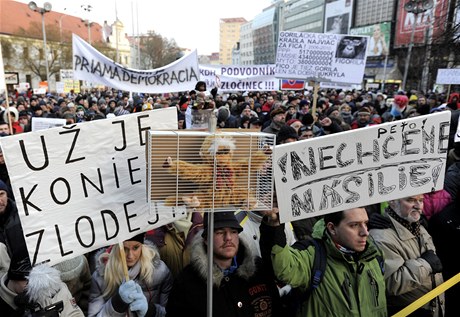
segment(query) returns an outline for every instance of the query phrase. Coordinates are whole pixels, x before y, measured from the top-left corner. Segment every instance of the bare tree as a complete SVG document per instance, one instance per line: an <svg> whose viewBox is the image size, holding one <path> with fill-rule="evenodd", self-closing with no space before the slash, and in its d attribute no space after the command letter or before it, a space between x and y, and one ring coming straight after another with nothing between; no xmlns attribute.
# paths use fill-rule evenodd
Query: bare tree
<svg viewBox="0 0 460 317"><path fill-rule="evenodd" d="M147 35L141 37L140 42L142 61L142 67L145 69L152 69L161 67L171 63L177 59L180 55L181 50L173 39L170 40L158 34L153 31L149 31Z"/></svg>

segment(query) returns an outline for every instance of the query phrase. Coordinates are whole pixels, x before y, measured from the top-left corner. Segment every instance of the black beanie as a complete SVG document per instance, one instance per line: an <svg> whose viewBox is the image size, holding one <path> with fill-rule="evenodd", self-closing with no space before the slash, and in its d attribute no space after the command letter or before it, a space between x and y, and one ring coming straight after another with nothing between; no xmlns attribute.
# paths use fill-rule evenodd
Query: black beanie
<svg viewBox="0 0 460 317"><path fill-rule="evenodd" d="M139 242L143 244L144 243L145 233L141 233L133 237L126 240L124 241L135 241Z"/></svg>

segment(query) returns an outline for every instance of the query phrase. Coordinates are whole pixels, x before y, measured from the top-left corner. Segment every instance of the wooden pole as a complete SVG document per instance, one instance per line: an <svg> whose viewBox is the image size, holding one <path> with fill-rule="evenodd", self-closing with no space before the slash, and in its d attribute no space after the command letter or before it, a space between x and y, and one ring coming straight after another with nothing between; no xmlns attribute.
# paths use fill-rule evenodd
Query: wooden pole
<svg viewBox="0 0 460 317"><path fill-rule="evenodd" d="M314 87L313 94L312 111L312 115L315 123L317 121L316 112L317 108L317 104L319 87L319 83L313 81L313 89Z"/></svg>
<svg viewBox="0 0 460 317"><path fill-rule="evenodd" d="M126 254L125 254L123 242L119 242L118 247L119 245L119 251L122 263L123 271L125 278L125 282L129 281L129 276L127 264L126 259Z"/></svg>

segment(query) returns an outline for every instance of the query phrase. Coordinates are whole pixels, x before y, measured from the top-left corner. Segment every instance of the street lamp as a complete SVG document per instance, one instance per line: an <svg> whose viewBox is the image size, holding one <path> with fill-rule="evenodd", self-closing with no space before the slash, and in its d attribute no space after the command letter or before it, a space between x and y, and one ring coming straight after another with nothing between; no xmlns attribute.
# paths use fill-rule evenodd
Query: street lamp
<svg viewBox="0 0 460 317"><path fill-rule="evenodd" d="M409 0L404 6L404 10L409 13L414 13L414 19L412 25L410 40L408 50L408 54L405 63L405 68L404 72L402 85L401 89L405 92L405 89L407 78L410 61L414 38L416 24L417 18L420 13L423 13L432 8L434 4L432 0Z"/></svg>
<svg viewBox="0 0 460 317"><path fill-rule="evenodd" d="M28 3L28 7L33 11L40 13L42 17L42 28L44 47L45 61L46 73L47 85L49 85L49 73L48 56L47 45L46 36L45 25L44 14L51 11L52 7L51 3L47 2L45 2L43 8L38 7L36 3L32 1Z"/></svg>
<svg viewBox="0 0 460 317"><path fill-rule="evenodd" d="M87 25L88 29L88 41L90 45L91 43L91 27L92 23L90 22L89 18L87 19L82 19L82 23L83 22ZM82 7L84 11L91 12L92 8L92 6L90 5L81 5L81 9Z"/></svg>

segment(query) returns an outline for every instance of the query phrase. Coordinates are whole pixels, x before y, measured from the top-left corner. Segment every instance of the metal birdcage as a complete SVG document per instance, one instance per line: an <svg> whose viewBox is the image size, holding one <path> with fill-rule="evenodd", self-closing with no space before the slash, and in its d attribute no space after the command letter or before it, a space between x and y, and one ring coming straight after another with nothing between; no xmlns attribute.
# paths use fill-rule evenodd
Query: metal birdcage
<svg viewBox="0 0 460 317"><path fill-rule="evenodd" d="M273 183L272 154L275 139L274 135L257 132L225 132L213 133L197 131L149 131L147 144L148 184L148 194L150 206L154 203L172 207L185 206L199 209L203 211L234 211L238 209L249 210L270 210L273 205Z"/></svg>

